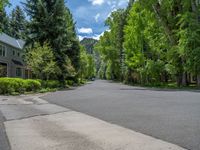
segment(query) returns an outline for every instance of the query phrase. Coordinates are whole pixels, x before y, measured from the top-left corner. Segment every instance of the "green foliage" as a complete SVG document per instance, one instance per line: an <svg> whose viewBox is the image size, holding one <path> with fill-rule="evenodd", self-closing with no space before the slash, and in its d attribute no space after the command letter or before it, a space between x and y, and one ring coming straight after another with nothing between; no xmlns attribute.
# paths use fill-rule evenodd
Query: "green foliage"
<svg viewBox="0 0 200 150"><path fill-rule="evenodd" d="M39 81L33 80L27 80L15 78L0 78L0 94L4 94L21 93L33 91L36 91L40 89L41 87L41 85Z"/></svg>
<svg viewBox="0 0 200 150"><path fill-rule="evenodd" d="M27 0L25 4L26 11L29 16L31 21L28 25L29 31L29 38L26 43L32 45L37 42L43 45L47 41L52 49L56 64L59 68L60 72L57 76L61 83L64 83L64 80L69 76L71 76L71 71L73 67L77 72L79 68L80 52L79 43L77 39L73 20L72 16L69 10L65 5L63 0L51 0L53 1L45 0Z"/></svg>
<svg viewBox="0 0 200 150"><path fill-rule="evenodd" d="M25 15L22 9L18 6L16 8L12 10L10 22L10 35L15 38L18 39L25 39L25 35L27 22L25 18Z"/></svg>
<svg viewBox="0 0 200 150"><path fill-rule="evenodd" d="M1 0L0 3L0 12L4 10L2 9L4 9L7 4L8 6L9 1L7 0Z"/></svg>
<svg viewBox="0 0 200 150"><path fill-rule="evenodd" d="M44 80L41 80L40 82L43 88L55 89L61 87L60 82L56 80L46 80L48 81Z"/></svg>
<svg viewBox="0 0 200 150"><path fill-rule="evenodd" d="M0 9L0 21L1 19L0 24L0 32L3 32L9 35L10 35L10 29L9 18L5 10L6 9L2 9L1 11Z"/></svg>
<svg viewBox="0 0 200 150"><path fill-rule="evenodd" d="M73 80L66 80L65 82L67 86L74 86L74 84L75 84Z"/></svg>
<svg viewBox="0 0 200 150"><path fill-rule="evenodd" d="M105 32L97 44L95 49L99 52L102 63L98 72L100 78L115 79L120 80L122 76L126 83L134 83L159 85L164 84L167 82L176 81L178 85L184 86L190 83L189 77L197 77L197 84L200 86L200 42L199 38L200 36L200 24L199 20L200 16L200 3L195 1L173 0L175 1L167 0L163 1L155 0L137 0L139 1L130 0L126 10L118 10L112 13L110 17L105 21L109 28L109 31Z"/></svg>
<svg viewBox="0 0 200 150"><path fill-rule="evenodd" d="M81 79L90 79L96 76L96 69L95 69L96 67L94 59L92 56L92 55L86 53L86 51L84 47L81 47L80 60L80 66L79 75Z"/></svg>
<svg viewBox="0 0 200 150"><path fill-rule="evenodd" d="M110 75L114 80L119 80L123 79L124 69L124 61L125 63L124 57L124 53L123 44L124 36L123 29L126 22L125 19L126 12L122 9L119 9L111 14L111 16L106 20L106 24L110 29L108 32L107 30L101 38L100 36L100 39L95 48L97 52L101 55L102 63L107 64L109 63L111 70L109 69ZM101 73L103 72L102 68L99 69L102 69L98 72ZM98 76L102 76L102 73L101 75ZM102 64L101 68L103 66Z"/></svg>
<svg viewBox="0 0 200 150"><path fill-rule="evenodd" d="M57 75L61 72L58 67L55 61L55 58L51 49L48 43L44 43L44 44L42 47L40 44L36 43L34 47L35 48L30 48L27 50L26 57L26 61L28 66L30 67L37 78L49 80L51 78L52 78Z"/></svg>
<svg viewBox="0 0 200 150"><path fill-rule="evenodd" d="M108 62L106 70L106 79L111 80L112 78L112 66L111 62Z"/></svg>
<svg viewBox="0 0 200 150"><path fill-rule="evenodd" d="M25 80L23 81L25 85L23 86L25 86L25 90L26 92L35 91L39 90L41 87L41 85L38 81L30 79Z"/></svg>

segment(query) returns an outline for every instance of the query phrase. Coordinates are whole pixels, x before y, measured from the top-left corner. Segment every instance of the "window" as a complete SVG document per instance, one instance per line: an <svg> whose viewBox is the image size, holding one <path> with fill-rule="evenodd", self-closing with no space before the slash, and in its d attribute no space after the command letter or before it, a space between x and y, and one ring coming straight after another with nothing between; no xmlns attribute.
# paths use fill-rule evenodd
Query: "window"
<svg viewBox="0 0 200 150"><path fill-rule="evenodd" d="M15 56L15 50L13 50L13 56Z"/></svg>
<svg viewBox="0 0 200 150"><path fill-rule="evenodd" d="M22 69L20 68L16 68L16 75L17 77L21 77L22 75Z"/></svg>
<svg viewBox="0 0 200 150"><path fill-rule="evenodd" d="M7 64L3 63L0 62L0 77L6 77L7 75Z"/></svg>
<svg viewBox="0 0 200 150"><path fill-rule="evenodd" d="M2 45L0 45L0 56L6 57L6 47Z"/></svg>
<svg viewBox="0 0 200 150"><path fill-rule="evenodd" d="M20 53L18 51L17 56L20 57Z"/></svg>

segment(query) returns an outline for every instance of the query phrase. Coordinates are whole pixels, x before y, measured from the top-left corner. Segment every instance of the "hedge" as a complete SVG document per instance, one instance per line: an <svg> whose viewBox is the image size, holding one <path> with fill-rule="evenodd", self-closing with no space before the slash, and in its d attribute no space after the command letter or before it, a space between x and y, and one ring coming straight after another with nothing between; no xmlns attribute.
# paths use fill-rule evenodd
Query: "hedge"
<svg viewBox="0 0 200 150"><path fill-rule="evenodd" d="M41 89L41 83L39 81L30 79L24 80L26 79L14 78L0 78L0 94L5 94L22 93L27 92L36 91Z"/></svg>
<svg viewBox="0 0 200 150"><path fill-rule="evenodd" d="M59 88L61 86L59 81L55 80L50 80L46 81L42 80L39 82L41 83L43 88L51 88L49 89Z"/></svg>
<svg viewBox="0 0 200 150"><path fill-rule="evenodd" d="M30 79L12 78L0 78L0 94L4 94L2 95L9 94L13 94L17 93L21 94L27 92L35 92L41 90L42 88L44 92L45 89L52 89L63 88L59 81L55 80L50 80L46 81L37 79L37 80ZM64 84L66 88L67 87L72 86L76 83L72 80L66 80Z"/></svg>

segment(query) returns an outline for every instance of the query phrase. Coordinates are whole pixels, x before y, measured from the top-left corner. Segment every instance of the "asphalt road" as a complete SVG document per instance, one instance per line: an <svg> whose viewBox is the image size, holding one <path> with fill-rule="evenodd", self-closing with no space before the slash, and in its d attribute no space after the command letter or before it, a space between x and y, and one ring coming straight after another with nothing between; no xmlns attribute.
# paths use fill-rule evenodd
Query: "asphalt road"
<svg viewBox="0 0 200 150"><path fill-rule="evenodd" d="M43 97L42 98L58 105L63 106L76 111L82 112L109 122L115 124L131 129L137 132L143 133L169 142L176 144L190 150L200 150L200 92L188 91L160 90L126 86L122 84L99 80L78 88L75 90L55 92Z"/></svg>
<svg viewBox="0 0 200 150"><path fill-rule="evenodd" d="M70 150L186 150L186 149L171 143L154 138L114 124L106 122L97 118L56 105L39 98L45 95L36 94L32 95L10 96L0 96L0 150Z"/></svg>

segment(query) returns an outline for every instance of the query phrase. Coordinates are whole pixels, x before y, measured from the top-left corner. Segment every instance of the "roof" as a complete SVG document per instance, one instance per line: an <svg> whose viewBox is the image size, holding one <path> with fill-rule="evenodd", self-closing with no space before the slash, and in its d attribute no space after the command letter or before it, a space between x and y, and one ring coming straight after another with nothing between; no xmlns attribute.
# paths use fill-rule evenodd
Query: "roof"
<svg viewBox="0 0 200 150"><path fill-rule="evenodd" d="M24 65L19 61L12 59L12 62L17 65L22 66Z"/></svg>
<svg viewBox="0 0 200 150"><path fill-rule="evenodd" d="M21 40L16 40L18 39L13 38L8 35L4 33L0 33L0 42L5 43L9 45L18 49L23 49L24 45L25 45L25 41Z"/></svg>

